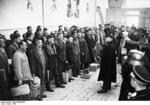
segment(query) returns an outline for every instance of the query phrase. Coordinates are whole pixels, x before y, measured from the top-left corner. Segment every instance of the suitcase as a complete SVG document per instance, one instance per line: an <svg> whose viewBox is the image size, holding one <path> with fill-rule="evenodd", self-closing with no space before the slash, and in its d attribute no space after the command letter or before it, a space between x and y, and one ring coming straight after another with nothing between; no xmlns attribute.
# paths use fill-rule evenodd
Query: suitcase
<svg viewBox="0 0 150 105"><path fill-rule="evenodd" d="M71 68L68 72L69 76L70 79L72 76L72 71Z"/></svg>
<svg viewBox="0 0 150 105"><path fill-rule="evenodd" d="M68 83L69 79L69 74L70 73L66 72L61 73L63 74L63 79L65 83Z"/></svg>
<svg viewBox="0 0 150 105"><path fill-rule="evenodd" d="M36 97L40 95L40 86L38 87L31 86L30 88L31 92L30 90L30 96L29 94L30 99L33 99L38 98Z"/></svg>
<svg viewBox="0 0 150 105"><path fill-rule="evenodd" d="M39 77L35 76L36 77L33 77L32 85L30 87L30 96L29 94L30 99L33 99L38 98L36 97L40 95L40 87L41 81Z"/></svg>
<svg viewBox="0 0 150 105"><path fill-rule="evenodd" d="M96 72L98 68L98 64L94 63L90 64L89 70L92 71Z"/></svg>
<svg viewBox="0 0 150 105"><path fill-rule="evenodd" d="M79 77L85 79L90 79L91 77L91 75L89 74L83 74Z"/></svg>

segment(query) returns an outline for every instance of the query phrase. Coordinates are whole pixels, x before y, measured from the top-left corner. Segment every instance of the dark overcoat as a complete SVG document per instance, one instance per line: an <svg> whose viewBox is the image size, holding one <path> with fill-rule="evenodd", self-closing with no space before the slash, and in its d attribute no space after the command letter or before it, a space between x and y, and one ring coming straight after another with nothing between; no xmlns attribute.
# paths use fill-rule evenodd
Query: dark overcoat
<svg viewBox="0 0 150 105"><path fill-rule="evenodd" d="M37 76L42 79L44 79L44 78L46 75L46 65L43 65L42 60L41 62L40 56L37 49L38 48L34 48L30 54L30 57L28 58L29 60L31 72L33 75L34 73L36 77ZM45 62L46 60L45 64L47 62L47 58L45 53L43 49L43 53L45 57Z"/></svg>
<svg viewBox="0 0 150 105"><path fill-rule="evenodd" d="M89 54L89 50L86 42L85 39L79 39L80 51L81 62L89 63L90 61Z"/></svg>
<svg viewBox="0 0 150 105"><path fill-rule="evenodd" d="M8 80L9 72L8 59L5 52L0 51L0 100L8 100L8 95L9 97L8 93L9 95L8 89L9 91L8 84Z"/></svg>
<svg viewBox="0 0 150 105"><path fill-rule="evenodd" d="M55 44L56 46L57 54L57 58L59 62L65 63L66 61L66 47L64 42L63 42L59 39L57 39Z"/></svg>
<svg viewBox="0 0 150 105"><path fill-rule="evenodd" d="M104 47L102 53L101 63L101 67L98 79L98 81L104 81L110 79L111 82L116 82L116 62L115 47L111 45L113 44L108 44L110 45L104 45Z"/></svg>

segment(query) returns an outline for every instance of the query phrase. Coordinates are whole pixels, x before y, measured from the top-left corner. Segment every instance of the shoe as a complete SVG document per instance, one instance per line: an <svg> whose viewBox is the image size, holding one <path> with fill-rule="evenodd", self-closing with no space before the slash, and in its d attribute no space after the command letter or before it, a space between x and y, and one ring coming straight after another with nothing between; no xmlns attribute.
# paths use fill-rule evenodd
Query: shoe
<svg viewBox="0 0 150 105"><path fill-rule="evenodd" d="M101 90L96 92L99 93L106 93L108 91L103 89Z"/></svg>
<svg viewBox="0 0 150 105"><path fill-rule="evenodd" d="M60 88L64 88L66 87L62 85L58 85L56 87Z"/></svg>
<svg viewBox="0 0 150 105"><path fill-rule="evenodd" d="M48 88L47 91L51 92L55 92L54 91L52 88Z"/></svg>
<svg viewBox="0 0 150 105"><path fill-rule="evenodd" d="M37 98L35 99L41 101L43 100L41 97L39 97Z"/></svg>
<svg viewBox="0 0 150 105"><path fill-rule="evenodd" d="M66 82L62 82L62 84L68 84Z"/></svg>
<svg viewBox="0 0 150 105"><path fill-rule="evenodd" d="M73 75L73 77L79 77L77 75Z"/></svg>
<svg viewBox="0 0 150 105"><path fill-rule="evenodd" d="M75 79L73 78L69 78L69 82L72 82L70 81Z"/></svg>
<svg viewBox="0 0 150 105"><path fill-rule="evenodd" d="M43 95L40 97L45 98L47 97L47 95Z"/></svg>
<svg viewBox="0 0 150 105"><path fill-rule="evenodd" d="M40 95L35 98L35 99L41 101L43 100Z"/></svg>

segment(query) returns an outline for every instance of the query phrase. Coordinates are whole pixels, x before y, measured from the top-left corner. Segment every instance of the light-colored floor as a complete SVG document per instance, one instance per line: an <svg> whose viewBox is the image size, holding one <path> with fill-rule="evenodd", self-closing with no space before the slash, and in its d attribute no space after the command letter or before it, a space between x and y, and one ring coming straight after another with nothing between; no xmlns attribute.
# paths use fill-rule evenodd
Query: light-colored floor
<svg viewBox="0 0 150 105"><path fill-rule="evenodd" d="M65 84L66 88L54 88L54 91L56 92L50 92L46 91L45 93L48 97L43 100L45 101L117 101L119 96L120 91L121 77L119 73L117 74L117 84L112 84L112 88L109 92L101 94L98 94L97 91L101 89L102 85L102 82L98 82L97 80L99 72L99 68L96 72L90 72L91 75L92 73L92 77L89 79L83 79L79 77L74 80L75 81L69 82L66 86ZM118 64L117 66L117 70L118 72L120 71L120 67Z"/></svg>

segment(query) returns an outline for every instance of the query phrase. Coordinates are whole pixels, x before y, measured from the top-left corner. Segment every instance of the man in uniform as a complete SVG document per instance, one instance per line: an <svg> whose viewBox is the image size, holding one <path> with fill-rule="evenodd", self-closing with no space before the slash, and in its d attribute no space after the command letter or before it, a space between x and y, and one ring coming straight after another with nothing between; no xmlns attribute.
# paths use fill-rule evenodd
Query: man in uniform
<svg viewBox="0 0 150 105"><path fill-rule="evenodd" d="M148 69L143 66L135 66L133 69L133 70L130 75L131 77L131 85L134 89L135 87L135 92L131 93L128 94L128 100L150 100L150 87L149 89L150 83L150 73Z"/></svg>

